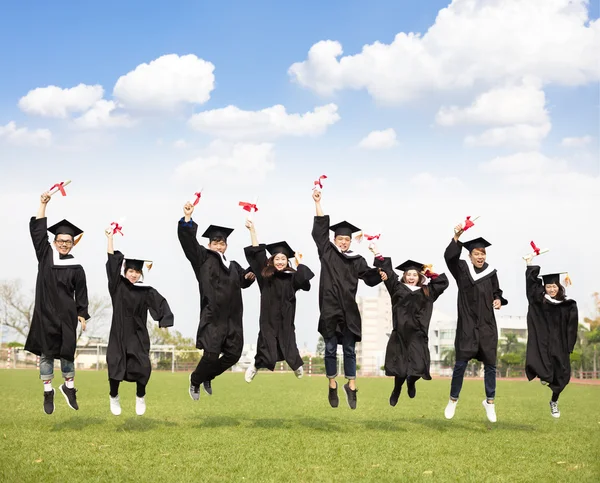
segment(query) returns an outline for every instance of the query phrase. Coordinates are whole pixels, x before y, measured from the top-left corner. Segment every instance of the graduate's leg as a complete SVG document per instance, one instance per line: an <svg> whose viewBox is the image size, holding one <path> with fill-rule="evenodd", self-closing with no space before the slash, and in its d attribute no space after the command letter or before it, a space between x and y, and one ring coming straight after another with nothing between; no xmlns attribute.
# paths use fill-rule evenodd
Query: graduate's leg
<svg viewBox="0 0 600 483"><path fill-rule="evenodd" d="M141 398L145 397L146 393L146 384L140 383L141 382L136 382L136 396L140 398Z"/></svg>
<svg viewBox="0 0 600 483"><path fill-rule="evenodd" d="M113 379L109 378L109 389L110 387L109 398L110 410L113 415L117 416L121 414L121 408L120 404L119 391L120 381Z"/></svg>
<svg viewBox="0 0 600 483"><path fill-rule="evenodd" d="M356 390L356 360L355 345L356 341L355 336L349 329L345 329L343 336L342 342L344 358L344 369L345 377L348 381L349 388L353 391Z"/></svg>
<svg viewBox="0 0 600 483"><path fill-rule="evenodd" d="M215 374L211 378L211 380L220 375L232 367L238 362L241 357L243 350L243 345L236 342L231 342L227 341L223 348L223 352L221 356L218 360L216 364Z"/></svg>
<svg viewBox="0 0 600 483"><path fill-rule="evenodd" d="M191 385L197 388L205 381L212 379L211 374L215 371L214 367L219 358L219 353L204 352L204 353L196 368L192 373L190 379Z"/></svg>
<svg viewBox="0 0 600 483"><path fill-rule="evenodd" d="M75 370L74 361L69 361L65 359L61 358L61 369L63 378L65 381L65 386L71 389L74 388L74 382Z"/></svg>
<svg viewBox="0 0 600 483"><path fill-rule="evenodd" d="M118 396L119 392L120 381L114 380L116 379L111 379L109 378L110 397L115 398Z"/></svg>
<svg viewBox="0 0 600 483"><path fill-rule="evenodd" d="M405 377L395 376L394 392L396 392L399 394L401 391L401 389L405 381Z"/></svg>
<svg viewBox="0 0 600 483"><path fill-rule="evenodd" d="M416 381L420 379L420 376L408 376L407 379L408 394L410 398L414 398L416 395L416 387L415 385Z"/></svg>
<svg viewBox="0 0 600 483"><path fill-rule="evenodd" d="M334 336L325 340L325 350L324 359L326 374L326 376L329 380L329 386L332 390L337 387L335 380L337 376L337 349L338 343L337 338L334 334Z"/></svg>
<svg viewBox="0 0 600 483"><path fill-rule="evenodd" d="M52 386L51 382L54 377L54 359L43 354L40 357L39 368L40 366L40 379L44 382L44 391L52 391Z"/></svg>
<svg viewBox="0 0 600 483"><path fill-rule="evenodd" d="M484 383L487 401L489 405L494 403L496 388L496 366L491 364L484 364Z"/></svg>
<svg viewBox="0 0 600 483"><path fill-rule="evenodd" d="M458 400L462 386L464 378L465 371L468 365L468 361L456 361L453 371L452 377L450 394L450 398L454 401Z"/></svg>

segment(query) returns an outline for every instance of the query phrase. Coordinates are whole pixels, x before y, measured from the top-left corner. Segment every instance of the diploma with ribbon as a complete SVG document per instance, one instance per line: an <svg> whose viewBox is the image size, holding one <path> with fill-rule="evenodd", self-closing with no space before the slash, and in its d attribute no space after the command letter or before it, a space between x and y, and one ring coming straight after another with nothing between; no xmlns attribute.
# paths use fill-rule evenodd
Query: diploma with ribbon
<svg viewBox="0 0 600 483"><path fill-rule="evenodd" d="M439 275L432 270L433 266L433 264L427 264L423 266L423 269L422 274L426 277L432 280L436 279Z"/></svg>
<svg viewBox="0 0 600 483"><path fill-rule="evenodd" d="M258 197L256 197L253 203L246 202L240 201L239 204L243 209L244 210L248 212L247 220L251 220L252 218L252 213L257 212L258 210L257 203Z"/></svg>
<svg viewBox="0 0 600 483"><path fill-rule="evenodd" d="M62 196L66 196L65 186L66 186L71 183L71 180L65 180L67 181L57 183L52 186L49 191L49 195L51 196L57 193L58 192L60 192Z"/></svg>
<svg viewBox="0 0 600 483"><path fill-rule="evenodd" d="M326 175L321 175L318 179L314 181L313 191L314 190L319 190L319 191L323 189L323 185L321 181L324 179L328 179Z"/></svg>
<svg viewBox="0 0 600 483"><path fill-rule="evenodd" d="M193 206L195 206L199 203L203 190L203 188L200 188L202 189L198 192L196 192L194 193L195 199L193 203Z"/></svg>
<svg viewBox="0 0 600 483"><path fill-rule="evenodd" d="M359 243L361 243L363 238L367 239L369 241L375 240L379 240L379 239L381 235L379 232L377 235L370 235L361 231L353 238Z"/></svg>
<svg viewBox="0 0 600 483"><path fill-rule="evenodd" d="M464 223L463 222L462 228L463 232L474 226L475 224L474 222L480 217L478 216L475 217L467 216Z"/></svg>
<svg viewBox="0 0 600 483"><path fill-rule="evenodd" d="M538 248L534 242L535 241L531 241L530 244L533 250L532 253L526 255L522 257L525 261L529 258L533 258L542 254L546 253L550 251L549 249L542 249Z"/></svg>

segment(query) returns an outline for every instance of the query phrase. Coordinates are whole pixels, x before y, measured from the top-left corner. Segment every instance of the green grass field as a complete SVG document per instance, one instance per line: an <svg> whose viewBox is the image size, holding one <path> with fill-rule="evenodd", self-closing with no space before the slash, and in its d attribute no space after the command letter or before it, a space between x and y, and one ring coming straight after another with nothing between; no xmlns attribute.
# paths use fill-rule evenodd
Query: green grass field
<svg viewBox="0 0 600 483"><path fill-rule="evenodd" d="M42 385L35 371L1 370L2 408L0 415L0 480L13 482L130 481L159 482L198 481L443 481L600 481L600 386L570 384L560 399L561 418L557 421L550 417L548 405L550 391L537 382L499 381L497 399L498 424L487 423L483 407L483 381L466 380L454 420L446 421L443 416L450 380L419 381L417 398L411 400L403 393L395 409L387 404L392 380L383 378L359 379L358 409L351 412L342 396L340 407L332 410L327 403L327 380L321 376L296 380L292 374L259 373L251 385L245 384L242 374L225 374L212 383L215 393L211 398L202 392L200 402L193 402L187 394L187 374L153 373L148 388L146 415L135 416L134 384L121 384L122 416L116 417L109 412L107 375L102 372L79 372L76 379L80 411L71 410L57 390L55 414L48 416L42 410Z"/></svg>

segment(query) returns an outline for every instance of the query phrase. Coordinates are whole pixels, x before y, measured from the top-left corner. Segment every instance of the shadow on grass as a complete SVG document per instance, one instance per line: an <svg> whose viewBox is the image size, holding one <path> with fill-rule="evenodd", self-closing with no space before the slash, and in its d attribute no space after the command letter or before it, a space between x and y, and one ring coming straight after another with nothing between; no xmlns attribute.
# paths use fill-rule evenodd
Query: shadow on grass
<svg viewBox="0 0 600 483"><path fill-rule="evenodd" d="M89 417L73 417L69 419L56 424L52 427L51 431L76 430L80 431L91 425L101 424L105 422L105 419Z"/></svg>
<svg viewBox="0 0 600 483"><path fill-rule="evenodd" d="M131 431L136 432L143 432L152 430L156 429L161 426L170 427L177 426L177 423L162 420L158 420L150 418L139 417L135 418L133 417L125 420L122 425L116 428L116 431L123 431L127 432Z"/></svg>
<svg viewBox="0 0 600 483"><path fill-rule="evenodd" d="M252 420L251 427L255 427L269 429L285 429L289 427L290 420L286 419L278 418L264 418L260 419Z"/></svg>
<svg viewBox="0 0 600 483"><path fill-rule="evenodd" d="M295 420L300 425L314 430L328 432L332 431L339 432L343 432L348 430L348 428L339 426L326 419L311 418L305 417L307 418L299 418Z"/></svg>
<svg viewBox="0 0 600 483"><path fill-rule="evenodd" d="M194 427L203 428L207 428L230 427L239 426L242 422L238 419L233 417L225 416L209 416L204 418L200 424Z"/></svg>
<svg viewBox="0 0 600 483"><path fill-rule="evenodd" d="M361 424L367 429L377 431L407 432L406 428L401 426L397 423L383 420L367 420L365 421L361 421Z"/></svg>
<svg viewBox="0 0 600 483"><path fill-rule="evenodd" d="M472 421L468 421L467 423L454 420L450 421L443 419L414 418L416 419L405 420L406 422L419 425L441 432L455 431L458 429L469 431L480 431L482 428L480 420L476 423Z"/></svg>

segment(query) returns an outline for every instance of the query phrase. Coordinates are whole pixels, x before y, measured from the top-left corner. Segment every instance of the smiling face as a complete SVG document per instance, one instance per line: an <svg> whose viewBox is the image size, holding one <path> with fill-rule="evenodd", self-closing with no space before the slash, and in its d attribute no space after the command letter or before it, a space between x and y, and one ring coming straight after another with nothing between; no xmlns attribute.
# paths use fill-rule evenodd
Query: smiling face
<svg viewBox="0 0 600 483"><path fill-rule="evenodd" d="M553 298L555 298L559 291L559 286L556 284L545 284L545 290L546 294Z"/></svg>
<svg viewBox="0 0 600 483"><path fill-rule="evenodd" d="M216 251L224 255L227 249L227 243L225 239L221 238L218 238L211 240L208 245L208 248L214 251Z"/></svg>
<svg viewBox="0 0 600 483"><path fill-rule="evenodd" d="M273 265L277 271L281 271L288 267L288 259L284 254L278 253L273 258Z"/></svg>
<svg viewBox="0 0 600 483"><path fill-rule="evenodd" d="M469 255L471 261L474 267L478 268L482 268L485 263L486 259L486 253L485 249L479 248L475 248L477 249L473 249Z"/></svg>
<svg viewBox="0 0 600 483"><path fill-rule="evenodd" d="M53 243L60 255L65 255L69 254L72 249L73 245L73 238L71 235L63 234L58 234L55 238Z"/></svg>
<svg viewBox="0 0 600 483"><path fill-rule="evenodd" d="M132 268L128 268L125 273L125 278L127 278L127 280L133 284L137 283L140 279L142 275L142 272L134 269Z"/></svg>
<svg viewBox="0 0 600 483"><path fill-rule="evenodd" d="M404 283L411 286L417 286L417 285L419 281L419 273L415 270L408 270L404 272Z"/></svg>
<svg viewBox="0 0 600 483"><path fill-rule="evenodd" d="M350 248L351 242L352 241L351 236L337 235L334 239L334 243L342 252L346 252Z"/></svg>

